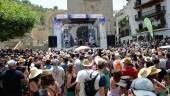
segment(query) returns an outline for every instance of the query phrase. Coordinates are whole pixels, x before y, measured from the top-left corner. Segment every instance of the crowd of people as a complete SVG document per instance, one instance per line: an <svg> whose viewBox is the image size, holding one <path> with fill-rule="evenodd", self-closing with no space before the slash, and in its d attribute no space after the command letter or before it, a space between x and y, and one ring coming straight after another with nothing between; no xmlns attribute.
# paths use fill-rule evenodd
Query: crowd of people
<svg viewBox="0 0 170 96"><path fill-rule="evenodd" d="M158 48L145 47L145 44L136 44L126 47L122 47L106 49L100 49L94 48L87 50L83 50L75 51L74 49L66 50L50 49L46 52L37 50L38 51L33 51L29 49L22 50L2 49L0 51L0 95L3 96L170 96L170 53L166 50L162 50Z"/></svg>

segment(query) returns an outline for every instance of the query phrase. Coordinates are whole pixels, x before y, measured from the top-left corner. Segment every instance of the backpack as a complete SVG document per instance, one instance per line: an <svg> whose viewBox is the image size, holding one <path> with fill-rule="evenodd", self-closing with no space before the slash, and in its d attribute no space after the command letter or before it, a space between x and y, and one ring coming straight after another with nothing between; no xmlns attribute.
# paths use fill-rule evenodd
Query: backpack
<svg viewBox="0 0 170 96"><path fill-rule="evenodd" d="M96 79L99 74L97 74L93 79L92 76L93 71L90 75L90 79L86 80L85 79L84 86L86 88L84 88L86 96L95 96L95 95L98 90L95 89L95 85L94 84Z"/></svg>
<svg viewBox="0 0 170 96"><path fill-rule="evenodd" d="M115 70L116 70L120 71L122 68L121 62L117 60L116 62L115 60Z"/></svg>

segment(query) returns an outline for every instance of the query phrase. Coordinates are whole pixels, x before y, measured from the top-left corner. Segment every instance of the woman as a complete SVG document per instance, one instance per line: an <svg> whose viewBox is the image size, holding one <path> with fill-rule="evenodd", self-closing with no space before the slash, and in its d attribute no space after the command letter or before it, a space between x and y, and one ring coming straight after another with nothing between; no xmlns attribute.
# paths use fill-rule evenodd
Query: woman
<svg viewBox="0 0 170 96"><path fill-rule="evenodd" d="M44 94L40 96L58 96L60 92L60 89L57 83L57 81L56 83L52 76L52 74L50 70L43 70L41 78L42 91L41 89L40 94Z"/></svg>
<svg viewBox="0 0 170 96"><path fill-rule="evenodd" d="M43 71L36 68L37 67L33 67L30 69L29 80L29 86L30 92L30 96L39 96L40 84L40 76L42 72Z"/></svg>
<svg viewBox="0 0 170 96"><path fill-rule="evenodd" d="M110 82L110 89L108 93L108 96L120 96L120 87L119 87L115 84L118 83L120 81L121 73L122 72L114 72L113 75L113 77L111 77Z"/></svg>
<svg viewBox="0 0 170 96"><path fill-rule="evenodd" d="M75 92L76 80L76 73L75 75L74 65L73 64L69 64L68 67L67 81L67 96L75 96Z"/></svg>

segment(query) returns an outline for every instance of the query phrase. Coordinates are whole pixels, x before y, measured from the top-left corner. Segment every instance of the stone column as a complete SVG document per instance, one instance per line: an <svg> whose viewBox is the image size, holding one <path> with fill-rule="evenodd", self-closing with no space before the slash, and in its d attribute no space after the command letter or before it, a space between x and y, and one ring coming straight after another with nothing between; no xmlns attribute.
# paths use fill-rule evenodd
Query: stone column
<svg viewBox="0 0 170 96"><path fill-rule="evenodd" d="M99 21L99 26L100 40L100 48L107 48L107 39L106 34L107 36L106 31L106 27L105 29L106 25L105 26L106 22L105 18L100 18Z"/></svg>
<svg viewBox="0 0 170 96"><path fill-rule="evenodd" d="M62 20L60 19L55 19L54 22L54 31L53 35L56 36L57 36L57 48L61 49L62 47Z"/></svg>

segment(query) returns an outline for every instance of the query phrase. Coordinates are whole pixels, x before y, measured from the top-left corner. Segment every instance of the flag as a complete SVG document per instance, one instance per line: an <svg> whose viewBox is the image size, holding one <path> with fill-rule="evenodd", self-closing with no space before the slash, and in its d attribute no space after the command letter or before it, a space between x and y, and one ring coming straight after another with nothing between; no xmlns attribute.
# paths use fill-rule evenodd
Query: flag
<svg viewBox="0 0 170 96"><path fill-rule="evenodd" d="M145 24L149 32L151 37L153 38L154 33L153 35L153 29L152 24L149 18L145 18L144 21Z"/></svg>

